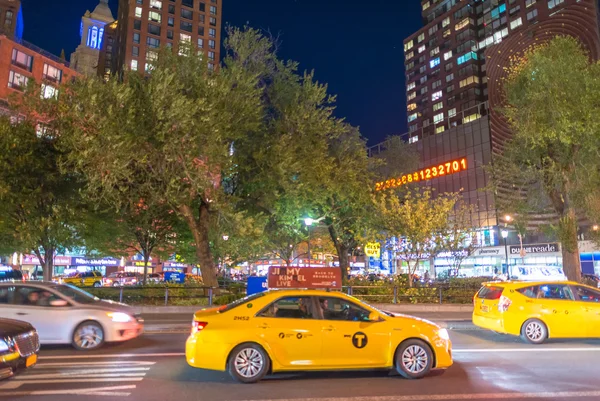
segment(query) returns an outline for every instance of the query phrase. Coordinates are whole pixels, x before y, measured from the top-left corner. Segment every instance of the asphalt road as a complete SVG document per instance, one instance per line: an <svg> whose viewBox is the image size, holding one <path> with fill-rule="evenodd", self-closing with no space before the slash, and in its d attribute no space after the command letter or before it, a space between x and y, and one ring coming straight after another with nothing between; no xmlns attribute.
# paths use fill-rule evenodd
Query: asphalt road
<svg viewBox="0 0 600 401"><path fill-rule="evenodd" d="M223 373L198 370L187 366L183 356L184 334L148 334L125 344L105 346L101 351L86 353L77 352L67 347L43 347L39 364L35 368L12 380L0 382L0 400L39 401L86 401L109 400L154 401L252 401L256 400L331 401L405 401L486 400L545 400L594 401L600 399L600 376L597 362L600 355L600 340L576 341L553 341L536 348L522 343L518 339L477 330L453 331L451 335L454 345L455 365L447 371L434 373L423 380L409 381L387 372L345 372L275 375L258 384L244 385L233 382Z"/></svg>

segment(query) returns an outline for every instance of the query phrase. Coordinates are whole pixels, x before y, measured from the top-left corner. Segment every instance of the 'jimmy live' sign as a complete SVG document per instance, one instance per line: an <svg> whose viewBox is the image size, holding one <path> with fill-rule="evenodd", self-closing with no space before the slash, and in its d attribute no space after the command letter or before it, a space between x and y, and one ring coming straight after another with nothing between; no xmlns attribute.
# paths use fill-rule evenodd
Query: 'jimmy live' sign
<svg viewBox="0 0 600 401"><path fill-rule="evenodd" d="M558 252L560 251L558 243L547 243L543 244L523 245L524 251L528 254L551 253ZM511 255L520 255L521 246L519 245L510 245L509 250Z"/></svg>

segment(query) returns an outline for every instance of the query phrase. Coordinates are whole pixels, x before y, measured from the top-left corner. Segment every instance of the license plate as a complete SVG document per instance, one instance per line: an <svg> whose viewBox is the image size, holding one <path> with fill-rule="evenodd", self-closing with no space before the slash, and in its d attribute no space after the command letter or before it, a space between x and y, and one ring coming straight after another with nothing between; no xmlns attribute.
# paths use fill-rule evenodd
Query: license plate
<svg viewBox="0 0 600 401"><path fill-rule="evenodd" d="M36 356L35 354L28 357L27 356L26 363L26 367L29 367L35 365L37 361L37 354Z"/></svg>
<svg viewBox="0 0 600 401"><path fill-rule="evenodd" d="M485 305L481 305L480 310L483 312L489 312L489 306Z"/></svg>

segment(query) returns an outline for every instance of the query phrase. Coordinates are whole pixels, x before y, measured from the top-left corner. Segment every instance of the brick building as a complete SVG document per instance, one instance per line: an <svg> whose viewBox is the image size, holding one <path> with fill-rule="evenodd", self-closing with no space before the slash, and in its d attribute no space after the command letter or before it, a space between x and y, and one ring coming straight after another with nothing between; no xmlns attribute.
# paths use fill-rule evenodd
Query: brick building
<svg viewBox="0 0 600 401"><path fill-rule="evenodd" d="M115 71L133 70L149 72L151 65L151 61L156 58L159 48L165 46L177 50L180 42L188 42L197 47L199 52L203 53L208 60L209 68L213 68L217 65L220 55L221 31L221 0L120 0L116 33L117 44L113 55Z"/></svg>
<svg viewBox="0 0 600 401"><path fill-rule="evenodd" d="M0 0L0 31L8 37L14 39L19 40L22 38L24 25L21 4L21 0Z"/></svg>

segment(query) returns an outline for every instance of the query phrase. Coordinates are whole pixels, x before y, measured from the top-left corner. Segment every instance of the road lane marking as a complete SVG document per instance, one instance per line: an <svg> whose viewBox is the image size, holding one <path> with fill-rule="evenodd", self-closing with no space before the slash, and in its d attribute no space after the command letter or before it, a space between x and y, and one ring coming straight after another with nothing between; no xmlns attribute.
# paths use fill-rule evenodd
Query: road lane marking
<svg viewBox="0 0 600 401"><path fill-rule="evenodd" d="M145 377L134 377L128 378L115 377L111 378L96 378L74 379L66 379L48 380L44 379L38 380L22 380L17 378L5 383L0 384L0 390L7 389L15 389L23 385L38 384L52 384L75 383L85 383L108 382L142 381Z"/></svg>
<svg viewBox="0 0 600 401"><path fill-rule="evenodd" d="M458 353L492 353L503 352L507 353L522 352L536 352L534 353L543 352L600 352L600 347L585 347L563 348L548 348L537 347L533 348L496 348L474 349L452 349L453 354Z"/></svg>
<svg viewBox="0 0 600 401"><path fill-rule="evenodd" d="M600 391L574 391L572 392L551 392L529 393L485 393L463 394L433 394L427 395L423 394L415 395L393 396L376 396L354 397L334 397L312 398L263 399L260 401L443 401L466 400L489 400L532 399L582 398L595 398L600 397ZM257 401L255 400L244 400L247 401Z"/></svg>
<svg viewBox="0 0 600 401"><path fill-rule="evenodd" d="M54 395L79 395L102 396L125 397L131 395L131 392L124 392L121 390L132 390L136 388L136 385L128 385L124 386L101 387L95 388L75 389L55 390L43 390L29 391L7 392L0 392L0 397L17 397L39 395L37 396Z"/></svg>
<svg viewBox="0 0 600 401"><path fill-rule="evenodd" d="M66 355L44 356L39 357L40 360L48 360L53 359L57 360L74 359L89 359L112 358L127 358L150 357L164 357L185 356L185 352L181 352L177 353L150 353L146 354L142 353L136 354L111 354L89 355Z"/></svg>
<svg viewBox="0 0 600 401"><path fill-rule="evenodd" d="M99 369L77 369L69 368L62 372L58 373L46 373L44 374L67 375L84 375L104 373L108 373L119 374L123 372L133 372L148 371L151 369L148 367L129 367L131 368ZM41 367L36 366L36 370L32 371L33 375L26 375L26 377L31 377L41 370L56 371L58 367L46 368Z"/></svg>
<svg viewBox="0 0 600 401"><path fill-rule="evenodd" d="M129 366L127 365L138 366L136 365L142 366L155 365L157 362L143 361L104 361L100 362L74 362L66 364L64 362L50 363L39 363L35 365L36 369L50 369L63 368L73 366L79 366L77 367L86 366Z"/></svg>
<svg viewBox="0 0 600 401"><path fill-rule="evenodd" d="M54 379L77 378L83 378L87 377L92 378L98 378L121 377L143 377L147 374L143 372L133 373L111 373L95 374L97 373L84 374L64 372L65 373L46 374L42 374L23 376L18 377L13 381L24 381L24 382L37 380L44 379ZM57 380L58 383L62 380Z"/></svg>

